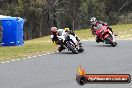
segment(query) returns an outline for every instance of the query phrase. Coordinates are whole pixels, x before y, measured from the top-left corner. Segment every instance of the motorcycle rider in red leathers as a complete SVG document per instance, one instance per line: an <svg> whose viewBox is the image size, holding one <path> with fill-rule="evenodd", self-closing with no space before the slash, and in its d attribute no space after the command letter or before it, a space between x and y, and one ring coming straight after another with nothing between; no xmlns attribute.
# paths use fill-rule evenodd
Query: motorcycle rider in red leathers
<svg viewBox="0 0 132 88"><path fill-rule="evenodd" d="M90 19L91 25L91 30L93 35L96 35L96 29L98 25L100 25L105 26L103 25L107 26L107 23L101 21L97 21L95 17L93 17ZM96 37L96 41L97 43L102 42L102 41L98 35ZM108 26L107 28L113 33L112 28Z"/></svg>

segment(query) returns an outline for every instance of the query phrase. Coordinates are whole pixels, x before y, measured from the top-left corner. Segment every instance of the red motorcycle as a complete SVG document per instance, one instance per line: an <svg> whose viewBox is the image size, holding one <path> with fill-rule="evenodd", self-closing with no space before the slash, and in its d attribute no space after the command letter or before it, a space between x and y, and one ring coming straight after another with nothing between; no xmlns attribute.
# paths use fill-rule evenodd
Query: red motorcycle
<svg viewBox="0 0 132 88"><path fill-rule="evenodd" d="M98 37L98 38L102 39L100 40L106 44L111 44L114 48L117 44L115 40L115 35L110 31L106 25L99 24L96 28L95 33Z"/></svg>

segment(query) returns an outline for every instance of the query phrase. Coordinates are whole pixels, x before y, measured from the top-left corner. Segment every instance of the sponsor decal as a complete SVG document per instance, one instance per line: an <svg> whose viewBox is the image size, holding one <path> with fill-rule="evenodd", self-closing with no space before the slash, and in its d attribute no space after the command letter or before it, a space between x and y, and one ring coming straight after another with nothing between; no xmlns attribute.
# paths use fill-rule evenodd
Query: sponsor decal
<svg viewBox="0 0 132 88"><path fill-rule="evenodd" d="M85 70L80 66L78 69L78 74L76 76L76 80L79 85L83 85L87 83L114 83L114 84L118 83L122 84L126 83L130 83L131 81L131 76L128 74L87 74Z"/></svg>

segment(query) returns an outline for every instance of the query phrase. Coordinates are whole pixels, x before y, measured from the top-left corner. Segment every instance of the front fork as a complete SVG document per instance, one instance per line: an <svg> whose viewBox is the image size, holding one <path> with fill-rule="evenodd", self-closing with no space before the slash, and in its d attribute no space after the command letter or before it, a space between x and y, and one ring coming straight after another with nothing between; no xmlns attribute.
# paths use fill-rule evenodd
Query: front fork
<svg viewBox="0 0 132 88"><path fill-rule="evenodd" d="M114 34L112 34L113 40L113 42L115 42L115 38Z"/></svg>
<svg viewBox="0 0 132 88"><path fill-rule="evenodd" d="M115 42L115 38L114 34L110 31L109 36L110 36L112 37L112 41ZM108 35L106 35L104 39L107 37L108 37ZM107 43L105 40L103 42Z"/></svg>

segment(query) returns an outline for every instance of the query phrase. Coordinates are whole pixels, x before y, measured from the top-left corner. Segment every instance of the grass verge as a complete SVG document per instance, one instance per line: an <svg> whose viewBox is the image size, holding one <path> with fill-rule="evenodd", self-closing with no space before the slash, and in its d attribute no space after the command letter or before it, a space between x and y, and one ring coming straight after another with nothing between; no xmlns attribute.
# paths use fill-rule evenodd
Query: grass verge
<svg viewBox="0 0 132 88"><path fill-rule="evenodd" d="M50 40L50 36L48 36L46 37L41 38L25 41L25 42L23 46L8 47L0 47L0 62L12 60L13 59L26 57L36 55L45 53L49 52L54 51L56 50L56 46L54 45L53 44Z"/></svg>
<svg viewBox="0 0 132 88"><path fill-rule="evenodd" d="M14 59L26 57L36 55L43 53L51 52L52 51L56 51L57 49L58 48L54 45L53 44L50 39L50 36L46 36L46 37L39 38L31 40L25 41L24 45L23 46L9 47L0 47L0 62L7 61ZM112 26L114 33L118 35L117 39L123 39L123 40L127 39L132 40L132 24L122 24L120 25L116 25ZM81 29L83 30L78 30L74 32L83 40L95 40L95 35L94 37L91 33L91 30L89 29Z"/></svg>

